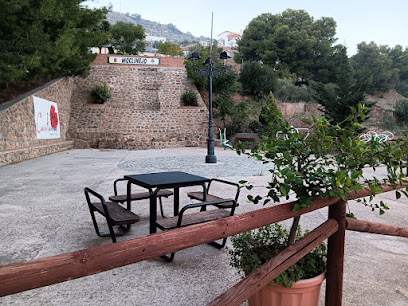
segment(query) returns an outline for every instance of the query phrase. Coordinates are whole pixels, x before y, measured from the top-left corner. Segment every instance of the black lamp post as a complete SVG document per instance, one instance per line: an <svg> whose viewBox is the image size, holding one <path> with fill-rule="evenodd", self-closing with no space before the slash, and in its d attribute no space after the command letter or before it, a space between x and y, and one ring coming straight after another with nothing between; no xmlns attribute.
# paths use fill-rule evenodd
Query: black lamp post
<svg viewBox="0 0 408 306"><path fill-rule="evenodd" d="M208 104L209 114L208 134L207 145L207 155L205 161L207 163L217 163L217 158L214 153L215 142L214 135L213 119L212 110L212 76L215 76L219 74L219 71L213 67L212 54L212 41L213 15L212 13L211 32L211 40L210 44L209 57L205 61L203 65L207 68L200 70L200 74L208 77L209 102ZM195 51L190 54L189 59L192 60L197 60L201 58L199 54ZM225 60L231 57L228 52L224 51L220 55L220 59Z"/></svg>

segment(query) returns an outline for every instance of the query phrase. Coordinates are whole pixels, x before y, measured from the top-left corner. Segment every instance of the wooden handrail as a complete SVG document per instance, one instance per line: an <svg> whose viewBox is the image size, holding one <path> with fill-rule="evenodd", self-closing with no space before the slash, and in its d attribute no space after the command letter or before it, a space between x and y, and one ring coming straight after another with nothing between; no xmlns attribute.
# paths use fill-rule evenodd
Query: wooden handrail
<svg viewBox="0 0 408 306"><path fill-rule="evenodd" d="M330 219L290 246L242 280L233 287L226 291L210 303L208 305L214 306L217 305L239 305L249 298L253 294L267 285L272 280L310 252L322 242L338 230L338 224L336 220Z"/></svg>
<svg viewBox="0 0 408 306"><path fill-rule="evenodd" d="M346 229L354 231L371 233L387 235L403 237L408 237L408 228L405 228L377 223L359 220L351 218L346 218Z"/></svg>
<svg viewBox="0 0 408 306"><path fill-rule="evenodd" d="M291 218L335 204L339 199L334 197L328 198L316 197L313 205L293 212L295 202L277 205L218 220L165 232L104 246L95 247L69 253L18 263L0 266L0 296L3 296L62 282L98 273L177 251L234 235L250 230ZM349 195L347 199L369 196L371 192L368 188ZM393 186L384 186L383 192L392 190Z"/></svg>
<svg viewBox="0 0 408 306"><path fill-rule="evenodd" d="M174 252L187 248L207 243L212 241L231 236L266 225L288 219L334 204L338 199L333 197L328 199L319 197L311 207L293 211L295 202L264 208L246 213L218 220L190 226L104 246L100 246L74 252L4 266L0 267L0 296L12 294L94 274Z"/></svg>

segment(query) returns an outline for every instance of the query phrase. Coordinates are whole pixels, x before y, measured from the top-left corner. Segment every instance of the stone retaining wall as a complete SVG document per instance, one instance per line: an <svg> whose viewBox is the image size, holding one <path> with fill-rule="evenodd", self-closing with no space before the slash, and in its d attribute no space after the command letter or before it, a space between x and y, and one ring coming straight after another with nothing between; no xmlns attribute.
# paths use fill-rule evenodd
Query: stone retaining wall
<svg viewBox="0 0 408 306"><path fill-rule="evenodd" d="M198 107L182 107L180 98L182 93L187 89L195 89L194 85L188 81L182 59L162 58L160 66L125 65L121 64L107 64L106 55L99 56L91 67L91 73L86 79L74 78L75 88L72 95L69 137L75 140L75 147L82 148L147 149L154 148L167 148L189 146L205 146L208 117L208 111L197 91ZM103 82L111 88L111 98L102 105L93 105L90 93L92 87ZM175 67L168 67L166 60L172 62Z"/></svg>
<svg viewBox="0 0 408 306"><path fill-rule="evenodd" d="M69 149L73 147L73 141L67 140L67 134L70 117L70 106L71 94L73 86L73 80L68 78L64 78L52 81L16 99L1 105L0 106L0 165L5 165ZM36 136L34 116L34 107L32 99L32 95L58 103L58 107L61 139L37 139Z"/></svg>

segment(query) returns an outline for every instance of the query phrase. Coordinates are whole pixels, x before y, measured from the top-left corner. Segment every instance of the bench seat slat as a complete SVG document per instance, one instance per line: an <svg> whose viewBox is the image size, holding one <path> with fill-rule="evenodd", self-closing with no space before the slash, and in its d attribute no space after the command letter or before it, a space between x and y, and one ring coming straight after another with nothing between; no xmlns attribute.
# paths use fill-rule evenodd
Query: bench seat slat
<svg viewBox="0 0 408 306"><path fill-rule="evenodd" d="M218 209L214 210L202 211L198 212L189 214L184 214L182 218L182 222L181 227L211 221L230 216L230 212L226 210ZM167 230L176 228L179 216L171 217L170 218L160 219L156 221L157 225L162 228Z"/></svg>
<svg viewBox="0 0 408 306"><path fill-rule="evenodd" d="M194 199L200 201L204 201L204 193L202 192L190 192L186 195L192 199ZM222 200L223 198L213 195L207 193L206 200L207 201L209 201ZM215 205L218 207L221 208L230 208L233 206L233 202L226 202L224 203Z"/></svg>
<svg viewBox="0 0 408 306"><path fill-rule="evenodd" d="M140 217L129 210L127 209L115 202L106 202L107 208L111 219L113 224L117 225L124 224L135 223L139 221ZM105 212L102 203L98 202L90 204L100 213L105 216Z"/></svg>
<svg viewBox="0 0 408 306"><path fill-rule="evenodd" d="M150 195L150 193L148 192L143 192L139 193L131 194L131 201L147 199L149 199ZM111 196L109 198L110 201L118 202L122 203L127 201L127 195L125 194L121 195ZM159 190L157 194L157 197L167 197L173 195L173 192L169 190L163 189L165 190Z"/></svg>

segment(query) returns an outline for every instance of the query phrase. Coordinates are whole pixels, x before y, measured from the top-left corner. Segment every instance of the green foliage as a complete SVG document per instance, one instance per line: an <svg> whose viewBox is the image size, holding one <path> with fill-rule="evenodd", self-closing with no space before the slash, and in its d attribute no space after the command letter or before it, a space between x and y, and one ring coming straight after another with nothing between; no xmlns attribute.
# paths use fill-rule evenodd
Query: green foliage
<svg viewBox="0 0 408 306"><path fill-rule="evenodd" d="M398 139L394 142L382 142L376 137L367 142L361 141L358 135L361 128L359 121L364 120L366 107L359 105L358 109L352 108L351 113L347 118L348 124L334 124L323 117L317 118L313 116L311 121L303 121L309 128L308 133L300 133L284 120L272 102L266 106L263 116L265 120L264 133L260 143L250 151L246 151L242 146L236 149L238 154L245 154L265 164L270 164L271 180L266 187L266 194L249 194L247 199L255 204L262 203L279 202L284 198L289 199L289 195L293 193L297 199L294 210L308 207L313 204L315 197L336 197L346 200L347 195L355 191L362 190L366 185L370 190L372 194L369 199L363 198L360 202L374 210L378 209L379 213L383 214L388 207L385 203L375 204L371 202L385 184L390 185L394 188L400 188L408 182L405 178L405 164L404 159L408 152L408 141L406 133L404 139ZM251 241L251 237L244 233L238 240L238 250L236 254L232 253L232 264L236 267L255 269L263 262L257 257L260 252L252 250L243 244L246 240ZM300 217L295 217L285 247L292 244L299 230L298 226ZM387 168L386 177L378 178L375 172L376 168L380 163ZM408 197L407 189L401 189L395 192L397 199L403 194ZM367 166L373 169L374 173L367 176L362 170ZM254 186L245 181L239 182L250 191ZM241 253L248 254L248 260L241 263ZM275 239L272 233L267 233L265 237L271 236L271 240ZM282 277L282 280L290 280L290 277ZM256 246L256 241L250 243Z"/></svg>
<svg viewBox="0 0 408 306"><path fill-rule="evenodd" d="M389 54L390 50L385 46L378 46L373 41L369 44L363 42L357 45L358 49L357 54L350 59L355 72L354 77L360 82L368 80L367 91L372 94L378 91L387 91L392 88L394 88L398 80L398 69L393 67L393 62Z"/></svg>
<svg viewBox="0 0 408 306"><path fill-rule="evenodd" d="M176 44L169 42L159 42L158 45L158 52L165 55L177 56L181 56L182 55L182 51L180 46Z"/></svg>
<svg viewBox="0 0 408 306"><path fill-rule="evenodd" d="M234 113L235 102L230 95L218 95L213 101L213 107L215 108L214 117L216 118L220 118L223 122L224 127L226 127L226 122L227 118L232 116Z"/></svg>
<svg viewBox="0 0 408 306"><path fill-rule="evenodd" d="M346 119L350 124L336 125L322 117L318 118L313 117L311 122L305 121L309 128L309 133L299 133L288 124L273 108L269 108L265 116L268 123L268 131L262 138L262 143L251 151L246 153L244 149L236 149L239 154L244 153L266 163L271 163L272 181L267 185L268 193L264 195L249 196L248 199L256 204L263 201L264 205L270 201L279 202L281 197L289 198L289 192L294 192L298 200L295 209L310 206L315 196L335 196L345 199L347 194L357 190L362 190L364 183L371 188L373 195L369 200L363 198L363 203L374 210L378 208L382 214L387 206L378 206L371 204L372 198L381 191L381 186L387 182L395 188L405 179L404 158L408 153L408 138L398 139L394 142L382 142L378 139L372 139L368 142L361 141L358 136L361 127L358 122L364 115L365 107L360 105L357 109L353 109L351 115ZM387 167L387 178L379 179L375 176L367 178L363 172L364 167L369 166L375 170L379 163ZM282 137L276 136L279 131ZM405 190L400 191L406 195ZM252 189L249 184L248 189Z"/></svg>
<svg viewBox="0 0 408 306"><path fill-rule="evenodd" d="M196 92L192 90L187 90L182 93L181 98L182 104L185 106L198 106L198 101Z"/></svg>
<svg viewBox="0 0 408 306"><path fill-rule="evenodd" d="M50 78L55 77L77 75L86 76L89 72L91 63L95 56L89 52L89 48L97 46L107 40L108 36L101 30L100 25L105 18L107 8L92 10L80 6L81 1L72 0L62 1L37 1L21 0L19 1L5 1L0 12L0 47L1 51L0 64L0 89L10 83L22 81L34 81L45 77Z"/></svg>
<svg viewBox="0 0 408 306"><path fill-rule="evenodd" d="M239 132L245 132L247 129L249 119L251 111L249 105L246 101L242 101L236 104L230 95L226 94L221 94L216 97L213 102L213 105L215 109L214 116L216 118L220 118L223 122L223 127L227 128L228 136Z"/></svg>
<svg viewBox="0 0 408 306"><path fill-rule="evenodd" d="M144 28L140 25L134 25L136 24L120 21L111 27L112 44L117 51L121 54L132 54L136 55L140 52L143 52L145 49L145 41L144 43L145 33Z"/></svg>
<svg viewBox="0 0 408 306"><path fill-rule="evenodd" d="M306 78L313 78L317 80L325 81L330 80L330 72L335 65L333 61L333 53L335 49L332 45L336 41L335 37L336 31L336 23L332 18L324 17L318 20L314 20L306 11L289 9L280 14L263 14L253 19L249 24L238 42L238 49L241 56L244 61L260 61L280 71L289 71Z"/></svg>
<svg viewBox="0 0 408 306"><path fill-rule="evenodd" d="M394 69L398 69L398 71L399 79L407 81L408 79L408 48L402 49L404 48L400 45L396 45L393 49L389 49L389 57L391 58L392 62L392 68Z"/></svg>
<svg viewBox="0 0 408 306"><path fill-rule="evenodd" d="M276 84L276 88L274 92L275 96L282 102L310 102L314 101L313 98L315 94L314 90L310 87L305 85L296 86L294 80L288 78L282 78L277 80Z"/></svg>
<svg viewBox="0 0 408 306"><path fill-rule="evenodd" d="M96 104L102 104L106 102L111 96L110 89L106 84L98 84L93 87L91 91L91 95L93 96L95 105Z"/></svg>
<svg viewBox="0 0 408 306"><path fill-rule="evenodd" d="M277 255L285 249L288 245L289 231L279 223L262 227L257 230L250 231L231 237L232 248L229 248L230 262L231 266L238 269L242 276L246 276ZM271 282L288 288L301 279L306 279L314 277L323 273L326 268L326 245L323 243L273 280ZM303 236L300 228L297 229L297 240Z"/></svg>
<svg viewBox="0 0 408 306"><path fill-rule="evenodd" d="M227 127L227 132L228 130L230 135L241 132L246 132L251 111L249 104L245 101L240 102L234 106L233 111L231 118L231 122Z"/></svg>
<svg viewBox="0 0 408 306"><path fill-rule="evenodd" d="M267 65L263 65L258 62L247 62L242 65L239 77L239 80L242 86L242 93L246 95L252 96L257 98L261 98L267 96L270 92L275 90L277 76L273 69Z"/></svg>
<svg viewBox="0 0 408 306"><path fill-rule="evenodd" d="M315 90L314 100L323 106L324 106L323 112L328 119L333 120L333 124L348 124L352 122L346 121L346 119L352 112L351 108L357 109L358 105L365 103L366 107L371 107L374 103L365 100L365 91L367 87L367 83L363 81L358 82L357 84L353 84L351 79L352 77L352 68L346 53L346 49L344 47L341 51L341 56L339 64L336 70L337 74L337 81L334 86L326 85L319 83L311 83L311 87ZM370 109L365 110L365 117L361 119L366 119Z"/></svg>
<svg viewBox="0 0 408 306"><path fill-rule="evenodd" d="M397 102L394 109L394 115L397 120L402 123L408 124L408 99L398 100Z"/></svg>
<svg viewBox="0 0 408 306"><path fill-rule="evenodd" d="M401 134L405 129L404 124L396 121L393 116L383 116L379 121L372 124L373 125L384 131L389 131L395 134Z"/></svg>
<svg viewBox="0 0 408 306"><path fill-rule="evenodd" d="M408 79L404 80L400 80L397 84L395 88L397 92L398 93L402 95L407 98L408 98Z"/></svg>
<svg viewBox="0 0 408 306"><path fill-rule="evenodd" d="M218 71L218 74L213 74L212 78L213 92L221 94L231 94L235 92L237 87L236 82L238 77L237 73L228 66L224 66L222 60L218 59L223 49L213 46L212 53L213 69ZM199 91L208 90L208 66L204 66L203 64L205 60L209 55L209 49L198 44L191 48L189 52L196 51L201 56L200 60L191 61L186 58L184 62L187 72L187 78L193 81Z"/></svg>

